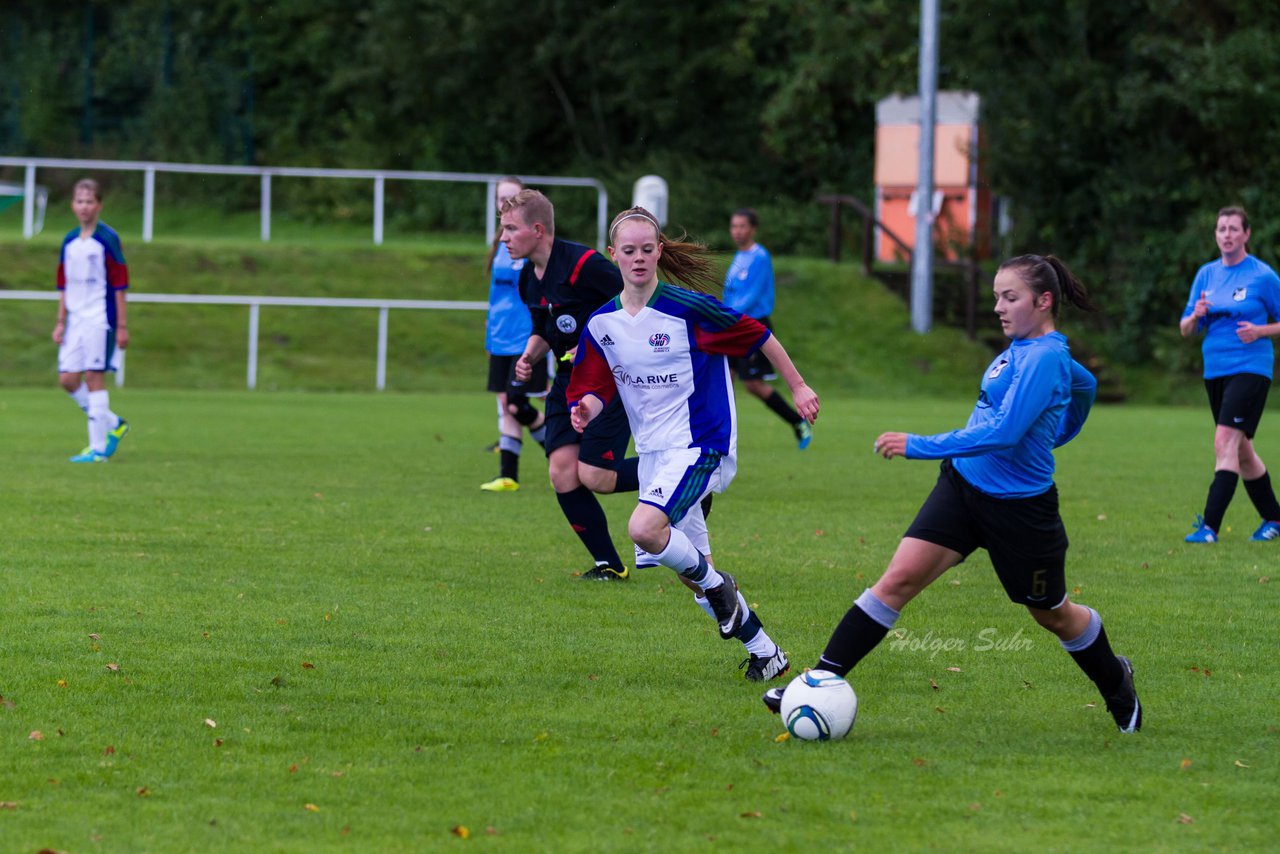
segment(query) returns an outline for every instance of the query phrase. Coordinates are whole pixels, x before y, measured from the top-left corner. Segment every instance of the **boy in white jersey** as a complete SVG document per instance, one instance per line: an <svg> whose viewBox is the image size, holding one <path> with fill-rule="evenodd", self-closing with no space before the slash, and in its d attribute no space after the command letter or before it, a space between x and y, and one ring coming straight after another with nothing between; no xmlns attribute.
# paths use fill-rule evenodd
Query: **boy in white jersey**
<svg viewBox="0 0 1280 854"><path fill-rule="evenodd" d="M739 592L734 577L713 567L701 501L709 493L724 491L736 470L736 414L727 356L743 357L762 350L789 385L800 413L811 423L819 410L818 396L805 384L783 347L760 322L725 307L711 296L658 281L658 271L700 290L715 286L711 268L700 246L666 239L653 215L641 208L632 208L616 217L610 232L610 252L622 271L623 293L590 316L582 333L567 394L573 427L580 432L617 395L626 410L639 456L640 499L627 528L638 549L638 564L670 566L695 593L697 604L717 621L722 639L738 638L750 653L746 678L759 681L781 676L790 667L785 654L768 635Z"/></svg>
<svg viewBox="0 0 1280 854"><path fill-rule="evenodd" d="M88 417L89 446L69 460L75 463L107 462L129 430L128 422L111 411L103 375L118 368L117 351L126 349L128 342L125 290L128 286L128 273L118 234L99 220L102 207L100 187L93 179L83 179L75 185L71 207L81 225L64 237L57 274L57 286L60 292L57 320L51 340L59 345L58 366L60 384Z"/></svg>

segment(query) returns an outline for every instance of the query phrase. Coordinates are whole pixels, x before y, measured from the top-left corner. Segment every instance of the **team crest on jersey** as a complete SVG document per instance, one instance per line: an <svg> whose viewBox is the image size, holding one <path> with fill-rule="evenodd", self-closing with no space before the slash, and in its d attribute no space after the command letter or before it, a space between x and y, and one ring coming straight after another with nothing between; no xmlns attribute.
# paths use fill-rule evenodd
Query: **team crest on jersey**
<svg viewBox="0 0 1280 854"><path fill-rule="evenodd" d="M669 351L670 335L660 332L651 335L648 340L649 344L653 347L655 353L665 352Z"/></svg>
<svg viewBox="0 0 1280 854"><path fill-rule="evenodd" d="M1239 302L1245 300L1247 296L1247 287L1235 288L1232 294L1233 300Z"/></svg>
<svg viewBox="0 0 1280 854"><path fill-rule="evenodd" d="M577 323L575 318L571 315L560 315L556 320L557 327L562 333L569 334L574 333L577 329Z"/></svg>
<svg viewBox="0 0 1280 854"><path fill-rule="evenodd" d="M988 374L988 378L994 379L999 376L1004 369L1009 364L1009 360L1002 358L995 365Z"/></svg>

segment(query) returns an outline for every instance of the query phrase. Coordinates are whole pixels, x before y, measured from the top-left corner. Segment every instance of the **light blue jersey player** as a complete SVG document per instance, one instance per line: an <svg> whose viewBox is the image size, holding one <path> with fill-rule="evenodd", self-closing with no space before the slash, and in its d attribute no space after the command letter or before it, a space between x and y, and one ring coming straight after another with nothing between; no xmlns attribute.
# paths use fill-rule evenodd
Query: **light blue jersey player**
<svg viewBox="0 0 1280 854"><path fill-rule="evenodd" d="M767 328L772 329L771 317L775 300L775 279L770 253L755 240L759 220L756 212L748 207L733 212L730 224L730 236L738 250L725 276L722 301L727 307L759 321ZM773 367L763 352L757 351L749 356L731 359L731 364L748 392L759 399L792 428L799 450L807 449L812 439L811 425L768 383L777 377Z"/></svg>
<svg viewBox="0 0 1280 854"><path fill-rule="evenodd" d="M1059 307L1064 301L1088 310L1093 307L1083 286L1057 257L1025 255L1003 263L994 280L995 312L1012 344L986 368L975 408L964 428L936 435L885 432L875 442L875 451L884 456L943 460L936 485L909 527L882 577L856 599L836 628L815 667L844 676L892 630L904 606L939 577L979 548L986 548L993 567L1010 600L1025 607L1039 625L1054 634L1082 671L1095 683L1118 729L1129 734L1141 729L1142 715L1129 659L1114 654L1097 611L1070 601L1064 577L1068 539L1059 511L1052 450L1077 435L1091 408L1097 384L1087 370L1071 360L1066 338L1055 330ZM762 698L773 712L780 709L781 692L774 688Z"/></svg>
<svg viewBox="0 0 1280 854"><path fill-rule="evenodd" d="M1219 211L1215 228L1215 238L1221 257L1199 268L1180 321L1180 331L1185 338L1203 332L1204 384L1216 426L1214 438L1215 470L1203 511L1185 542L1203 544L1217 542L1224 517L1239 480L1243 480L1247 492L1262 521L1250 539L1257 541L1280 540L1280 509L1265 465L1258 455L1252 442L1263 414L1273 375L1274 352L1270 338L1280 331L1280 279L1268 265L1247 252L1250 230L1247 215L1241 207L1227 207Z"/></svg>

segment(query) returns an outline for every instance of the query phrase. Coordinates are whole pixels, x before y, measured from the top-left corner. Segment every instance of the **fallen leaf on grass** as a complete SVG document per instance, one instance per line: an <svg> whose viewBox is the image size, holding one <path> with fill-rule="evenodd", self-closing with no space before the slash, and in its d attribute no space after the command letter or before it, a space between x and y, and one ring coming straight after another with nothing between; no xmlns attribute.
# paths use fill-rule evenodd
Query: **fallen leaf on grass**
<svg viewBox="0 0 1280 854"><path fill-rule="evenodd" d="M204 726L212 729L217 727L217 722L210 718L206 718L203 722Z"/></svg>
<svg viewBox="0 0 1280 854"><path fill-rule="evenodd" d="M44 740L44 735L41 731L37 730L31 732L28 737L29 740L36 741L40 741Z"/></svg>
<svg viewBox="0 0 1280 854"><path fill-rule="evenodd" d="M313 663L305 661L301 663L301 667L308 670L315 669L315 665Z"/></svg>
<svg viewBox="0 0 1280 854"><path fill-rule="evenodd" d="M112 755L116 753L116 748L112 745L107 745L103 751L104 755Z"/></svg>
<svg viewBox="0 0 1280 854"><path fill-rule="evenodd" d="M111 672L118 672L120 669L120 665L117 663L111 662L113 663L107 663L105 666L106 669Z"/></svg>
<svg viewBox="0 0 1280 854"><path fill-rule="evenodd" d="M1089 702L1083 705L1087 709L1096 708L1097 705L1096 702Z"/></svg>
<svg viewBox="0 0 1280 854"><path fill-rule="evenodd" d="M1180 813L1177 821L1181 824L1193 824L1194 820L1192 817L1185 813Z"/></svg>
<svg viewBox="0 0 1280 854"><path fill-rule="evenodd" d="M1239 768L1250 768L1251 766L1239 760L1235 760L1233 764Z"/></svg>
<svg viewBox="0 0 1280 854"><path fill-rule="evenodd" d="M88 637L93 640L96 641L100 640L100 635L97 633L88 633Z"/></svg>
<svg viewBox="0 0 1280 854"><path fill-rule="evenodd" d="M934 680L930 678L930 684L932 689L936 691L940 690L938 683Z"/></svg>
<svg viewBox="0 0 1280 854"><path fill-rule="evenodd" d="M1270 580L1268 576L1262 576L1258 578L1258 583L1262 584L1266 584Z"/></svg>
<svg viewBox="0 0 1280 854"><path fill-rule="evenodd" d="M452 833L462 839L469 839L470 835L470 831L466 826L460 825L456 825L450 829Z"/></svg>
<svg viewBox="0 0 1280 854"><path fill-rule="evenodd" d="M56 683L57 687L62 688L66 688L68 683L65 679L59 679Z"/></svg>
<svg viewBox="0 0 1280 854"><path fill-rule="evenodd" d="M939 713L945 713L946 710L942 707L938 706L936 708L935 706L935 711Z"/></svg>
<svg viewBox="0 0 1280 854"><path fill-rule="evenodd" d="M787 732L782 732L775 738L775 742L778 743L784 742L790 739L790 734Z"/></svg>
<svg viewBox="0 0 1280 854"><path fill-rule="evenodd" d="M16 810L18 806L17 802L9 801L0 802L0 809L11 810Z"/></svg>
<svg viewBox="0 0 1280 854"><path fill-rule="evenodd" d="M761 818L763 814L759 811L749 811L741 814L740 817L745 818Z"/></svg>
<svg viewBox="0 0 1280 854"><path fill-rule="evenodd" d="M136 794L140 797L145 797L150 796L151 792L148 787L144 786L136 788Z"/></svg>
<svg viewBox="0 0 1280 854"><path fill-rule="evenodd" d="M1187 758L1183 758L1180 763L1180 769L1184 770L1192 766L1193 763L1191 759Z"/></svg>
<svg viewBox="0 0 1280 854"><path fill-rule="evenodd" d="M310 803L304 803L304 810L312 812L318 812L320 808L316 804Z"/></svg>
<svg viewBox="0 0 1280 854"><path fill-rule="evenodd" d="M923 766L926 764L926 760L920 757L916 757L911 760L913 765L918 766Z"/></svg>
<svg viewBox="0 0 1280 854"><path fill-rule="evenodd" d="M224 740L220 738L216 738L213 743L215 747L220 747L224 745Z"/></svg>
<svg viewBox="0 0 1280 854"><path fill-rule="evenodd" d="M974 802L968 805L968 808L972 811L978 811L982 809L982 804Z"/></svg>
<svg viewBox="0 0 1280 854"><path fill-rule="evenodd" d="M290 774L298 772L298 767L297 763L294 763L289 766L288 771Z"/></svg>
<svg viewBox="0 0 1280 854"><path fill-rule="evenodd" d="M945 669L949 672L955 672L957 673L962 672L962 668L952 666Z"/></svg>

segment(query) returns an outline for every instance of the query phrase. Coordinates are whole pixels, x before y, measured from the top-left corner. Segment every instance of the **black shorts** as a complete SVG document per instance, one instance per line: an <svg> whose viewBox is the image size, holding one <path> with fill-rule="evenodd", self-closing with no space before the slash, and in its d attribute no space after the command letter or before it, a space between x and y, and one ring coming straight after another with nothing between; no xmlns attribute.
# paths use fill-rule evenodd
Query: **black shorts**
<svg viewBox="0 0 1280 854"><path fill-rule="evenodd" d="M570 371L559 371L553 382L545 403L545 449L548 456L557 448L572 444L579 444L579 461L614 472L624 459L631 436L627 415L620 396L616 396L588 425L582 435L572 428L566 395Z"/></svg>
<svg viewBox="0 0 1280 854"><path fill-rule="evenodd" d="M733 358L729 360L731 365L741 380L772 380L777 378L776 371L768 359L761 350L757 350L747 357ZM769 317L759 319L761 323L771 330L771 321Z"/></svg>
<svg viewBox="0 0 1280 854"><path fill-rule="evenodd" d="M1254 437L1265 407L1271 380L1262 375L1243 373L1204 380L1215 424L1240 429L1250 440Z"/></svg>
<svg viewBox="0 0 1280 854"><path fill-rule="evenodd" d="M531 378L526 382L522 383L515 378L514 369L519 356L500 356L491 354L489 360L489 369L487 390L494 393L523 394L528 397L538 397L545 396L547 392L547 371L545 358L534 364Z"/></svg>
<svg viewBox="0 0 1280 854"><path fill-rule="evenodd" d="M1066 596L1065 563L1068 540L1060 515L1056 485L1036 497L1009 499L990 496L971 486L946 459L942 464L938 481L904 536L924 540L955 551L966 557L978 548L985 548L1004 589L1013 602L1031 607L1050 609L1059 606Z"/></svg>

